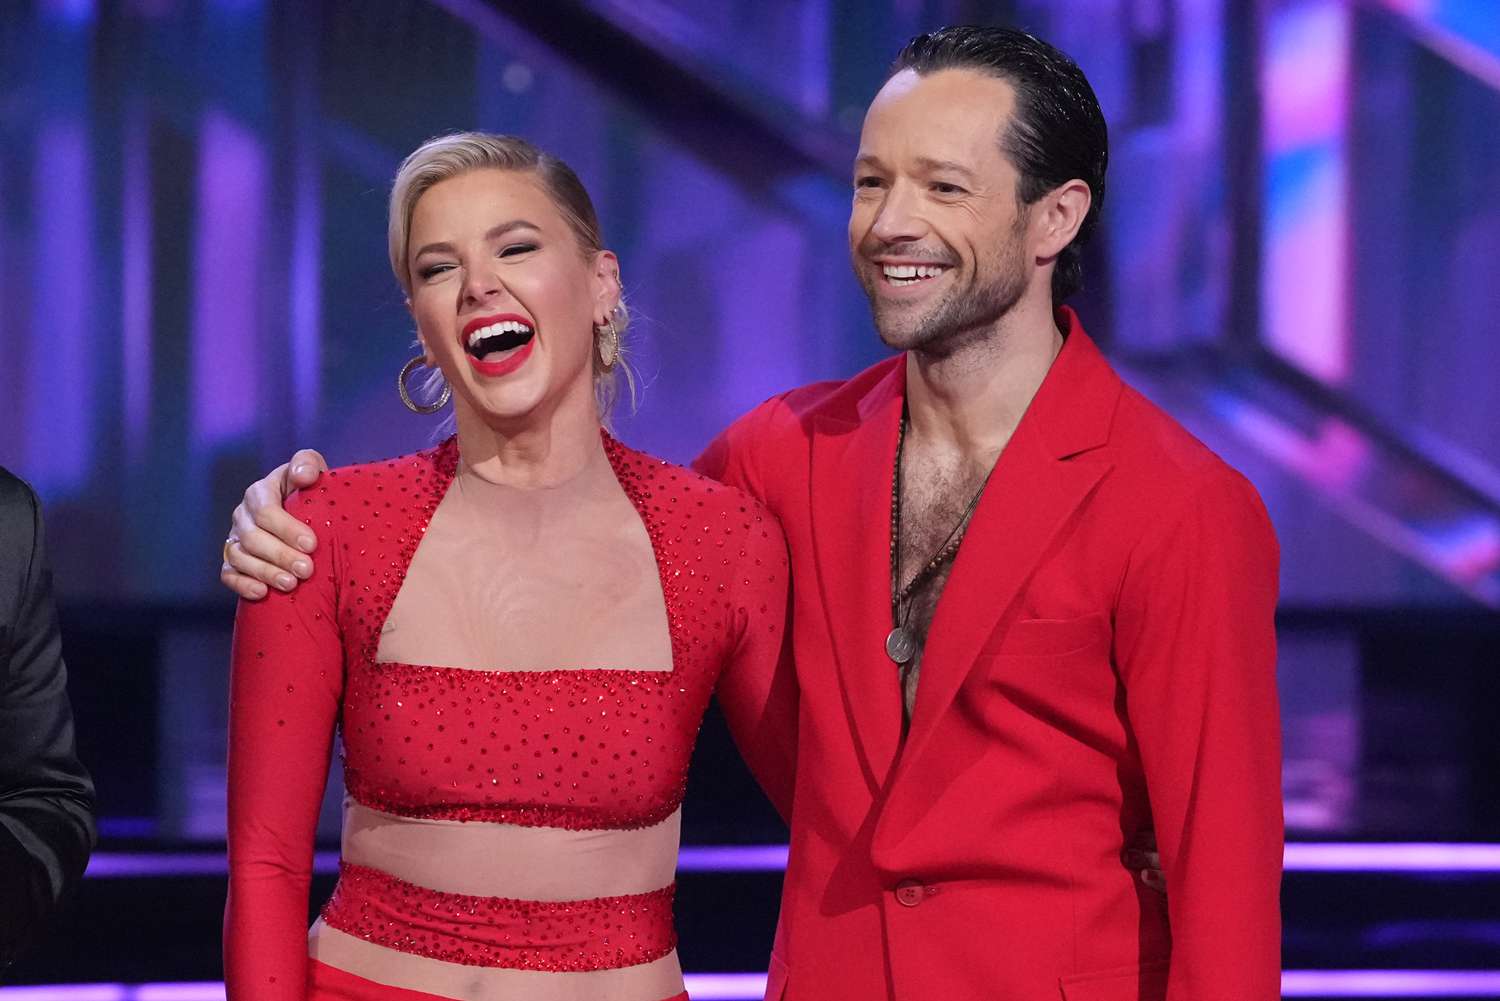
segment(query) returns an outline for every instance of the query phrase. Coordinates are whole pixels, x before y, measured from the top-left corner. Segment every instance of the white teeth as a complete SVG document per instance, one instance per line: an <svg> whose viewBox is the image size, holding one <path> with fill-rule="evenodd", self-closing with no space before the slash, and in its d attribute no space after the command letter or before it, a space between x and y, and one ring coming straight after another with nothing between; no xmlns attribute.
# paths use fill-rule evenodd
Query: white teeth
<svg viewBox="0 0 1500 1001"><path fill-rule="evenodd" d="M886 278L896 281L907 283L918 279L936 277L944 271L943 267L933 266L893 265L888 264L883 266L883 272Z"/></svg>
<svg viewBox="0 0 1500 1001"><path fill-rule="evenodd" d="M477 329L470 333L467 342L468 347L472 348L482 339L489 336L496 336L508 332L523 333L533 330L529 325L516 321L508 320Z"/></svg>

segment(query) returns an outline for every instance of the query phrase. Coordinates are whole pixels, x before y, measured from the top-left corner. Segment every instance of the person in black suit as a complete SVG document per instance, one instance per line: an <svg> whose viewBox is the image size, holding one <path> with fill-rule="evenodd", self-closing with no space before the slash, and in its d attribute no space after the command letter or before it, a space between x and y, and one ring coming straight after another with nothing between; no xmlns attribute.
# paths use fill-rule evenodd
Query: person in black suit
<svg viewBox="0 0 1500 1001"><path fill-rule="evenodd" d="M0 966L7 964L35 939L82 877L95 838L93 782L76 756L73 726L50 573L44 557L41 511L37 496L27 484L0 467Z"/></svg>

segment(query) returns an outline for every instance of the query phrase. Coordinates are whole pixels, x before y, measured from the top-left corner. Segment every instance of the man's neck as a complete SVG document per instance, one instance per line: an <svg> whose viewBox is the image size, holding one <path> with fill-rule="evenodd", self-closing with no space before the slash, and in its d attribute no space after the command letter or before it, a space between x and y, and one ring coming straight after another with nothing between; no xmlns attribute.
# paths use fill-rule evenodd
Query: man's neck
<svg viewBox="0 0 1500 1001"><path fill-rule="evenodd" d="M939 450L959 452L966 456L993 458L1009 440L1064 343L1047 296L1024 298L999 321L987 337L975 339L955 352L939 357L916 351L908 352L906 364L906 395L911 434Z"/></svg>

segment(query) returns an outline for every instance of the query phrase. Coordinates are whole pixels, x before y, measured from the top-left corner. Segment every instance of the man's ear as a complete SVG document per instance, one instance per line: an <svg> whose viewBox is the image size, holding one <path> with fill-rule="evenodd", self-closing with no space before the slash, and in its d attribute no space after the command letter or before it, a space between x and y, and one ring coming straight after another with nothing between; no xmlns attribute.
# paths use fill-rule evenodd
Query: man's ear
<svg viewBox="0 0 1500 1001"><path fill-rule="evenodd" d="M1073 179L1053 189L1032 205L1032 229L1035 241L1034 248L1035 256L1042 259L1055 258L1074 240L1086 219L1092 203L1092 195L1088 184L1080 179Z"/></svg>

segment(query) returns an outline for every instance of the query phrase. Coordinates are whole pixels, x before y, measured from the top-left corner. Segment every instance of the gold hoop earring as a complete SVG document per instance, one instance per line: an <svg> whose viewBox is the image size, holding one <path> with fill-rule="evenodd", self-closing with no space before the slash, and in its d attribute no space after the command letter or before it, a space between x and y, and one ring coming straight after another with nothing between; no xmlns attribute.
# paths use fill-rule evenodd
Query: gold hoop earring
<svg viewBox="0 0 1500 1001"><path fill-rule="evenodd" d="M451 394L451 388L445 381L440 397L432 404L421 404L415 401L409 392L406 383L412 370L425 362L424 357L420 355L409 360L400 371L397 381L398 392L405 407L413 413L422 414L430 414L441 410L449 401Z"/></svg>
<svg viewBox="0 0 1500 1001"><path fill-rule="evenodd" d="M599 356L602 367L605 371L611 370L618 359L620 343L619 332L611 315L604 326L596 327Z"/></svg>

